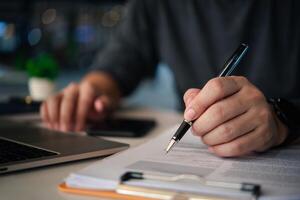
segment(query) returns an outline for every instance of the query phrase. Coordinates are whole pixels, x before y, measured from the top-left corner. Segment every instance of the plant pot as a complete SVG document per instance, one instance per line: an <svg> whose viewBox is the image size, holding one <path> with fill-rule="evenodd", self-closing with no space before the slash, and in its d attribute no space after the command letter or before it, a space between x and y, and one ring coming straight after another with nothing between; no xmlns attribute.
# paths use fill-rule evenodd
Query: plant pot
<svg viewBox="0 0 300 200"><path fill-rule="evenodd" d="M50 80L45 78L31 77L28 83L30 95L33 101L42 101L46 99L55 92L55 85L54 81Z"/></svg>

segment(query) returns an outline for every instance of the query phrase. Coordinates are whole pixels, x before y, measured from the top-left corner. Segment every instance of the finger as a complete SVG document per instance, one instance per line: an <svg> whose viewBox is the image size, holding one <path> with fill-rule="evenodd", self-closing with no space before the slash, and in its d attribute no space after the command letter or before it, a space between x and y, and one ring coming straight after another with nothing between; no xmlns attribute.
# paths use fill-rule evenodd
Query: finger
<svg viewBox="0 0 300 200"><path fill-rule="evenodd" d="M104 102L102 101L101 97L99 97L94 101L94 105L95 111L99 113L103 111L105 108Z"/></svg>
<svg viewBox="0 0 300 200"><path fill-rule="evenodd" d="M184 117L186 120L191 121L198 117L210 106L216 102L220 100L237 92L242 88L242 84L245 82L245 78L235 77L220 77L212 79L204 86L204 87L201 91L190 103L186 110L185 109Z"/></svg>
<svg viewBox="0 0 300 200"><path fill-rule="evenodd" d="M49 119L50 124L51 128L56 129L60 128L59 127L59 111L60 103L62 96L61 94L57 94L57 95L50 97L48 101L47 99L47 108Z"/></svg>
<svg viewBox="0 0 300 200"><path fill-rule="evenodd" d="M94 105L98 107L96 109L100 110L98 109L101 108L102 111L107 112L108 112L114 109L116 105L113 105L112 101L110 99L107 95L102 95L96 100L100 100L98 101L101 102L101 107L99 107L99 104L98 106L96 101L95 103L96 105Z"/></svg>
<svg viewBox="0 0 300 200"><path fill-rule="evenodd" d="M200 92L200 89L196 88L191 88L187 90L184 95L183 98L185 105L185 106L189 105L189 104L194 97Z"/></svg>
<svg viewBox="0 0 300 200"><path fill-rule="evenodd" d="M72 128L74 121L74 116L76 112L75 110L75 106L77 102L78 94L78 85L74 83L72 83L65 89L61 103L60 110L60 126L59 126L61 131L68 131L72 130Z"/></svg>
<svg viewBox="0 0 300 200"><path fill-rule="evenodd" d="M76 131L80 131L84 129L87 119L88 113L93 109L93 105L95 97L95 93L93 87L88 83L82 83L79 87L79 95L77 103L77 111L75 121L75 129Z"/></svg>
<svg viewBox="0 0 300 200"><path fill-rule="evenodd" d="M265 129L261 127L257 129L244 135L228 143L223 144L209 147L209 150L217 155L221 157L234 157L246 155L251 153L258 149L261 149L262 147L263 146L267 148L266 145L266 141L268 141L269 134L264 133Z"/></svg>
<svg viewBox="0 0 300 200"><path fill-rule="evenodd" d="M104 95L99 97L94 101L94 108L88 115L88 119L94 121L98 121L102 119L106 116L110 109L110 103L108 102L108 98Z"/></svg>
<svg viewBox="0 0 300 200"><path fill-rule="evenodd" d="M234 94L217 102L209 107L193 124L193 128L195 132L196 133L200 136L203 136L214 129L218 126L219 126L223 123L240 115L248 110L250 106L248 103L241 98L244 94L240 91L240 92Z"/></svg>
<svg viewBox="0 0 300 200"><path fill-rule="evenodd" d="M41 106L40 107L40 116L45 125L49 128L50 128L48 114L46 102L43 102Z"/></svg>
<svg viewBox="0 0 300 200"><path fill-rule="evenodd" d="M257 127L259 122L257 122L255 113L254 111L250 109L250 110L243 114L219 126L214 129L202 137L202 140L204 144L208 145L213 146L230 142L239 137L252 131Z"/></svg>

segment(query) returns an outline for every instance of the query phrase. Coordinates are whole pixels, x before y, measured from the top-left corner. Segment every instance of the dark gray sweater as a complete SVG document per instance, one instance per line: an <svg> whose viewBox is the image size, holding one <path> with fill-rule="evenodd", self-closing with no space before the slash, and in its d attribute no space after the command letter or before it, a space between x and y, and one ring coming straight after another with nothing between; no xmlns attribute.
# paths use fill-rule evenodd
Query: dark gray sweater
<svg viewBox="0 0 300 200"><path fill-rule="evenodd" d="M186 89L193 87L202 87L210 79L218 75L224 62L242 42L249 44L249 51L232 74L245 76L263 92L266 97L283 97L291 101L300 102L300 1L293 0L183 0L133 0L128 3L125 17L106 49L97 56L93 65L96 69L108 72L116 79L124 95L129 94L143 78L153 75L159 62L166 63L174 73L179 96L182 96Z"/></svg>

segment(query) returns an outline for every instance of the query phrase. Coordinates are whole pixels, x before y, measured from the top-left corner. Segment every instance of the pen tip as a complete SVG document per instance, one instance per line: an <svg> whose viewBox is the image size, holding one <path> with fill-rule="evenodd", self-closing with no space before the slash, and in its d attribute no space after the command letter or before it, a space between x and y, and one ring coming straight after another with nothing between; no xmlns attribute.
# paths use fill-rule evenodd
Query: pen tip
<svg viewBox="0 0 300 200"><path fill-rule="evenodd" d="M169 143L166 149L165 153L167 154L169 152L176 142L173 138Z"/></svg>

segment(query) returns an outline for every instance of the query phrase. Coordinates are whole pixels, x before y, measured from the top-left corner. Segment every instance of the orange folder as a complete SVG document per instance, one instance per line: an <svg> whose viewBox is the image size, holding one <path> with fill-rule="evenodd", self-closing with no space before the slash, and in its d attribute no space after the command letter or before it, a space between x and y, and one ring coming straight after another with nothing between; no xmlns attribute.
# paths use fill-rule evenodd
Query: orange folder
<svg viewBox="0 0 300 200"><path fill-rule="evenodd" d="M146 198L134 196L128 195L119 194L114 191L101 190L83 189L69 187L64 183L63 183L58 186L59 191L70 193L81 195L94 196L109 198L113 199L126 200L153 200L153 198Z"/></svg>

